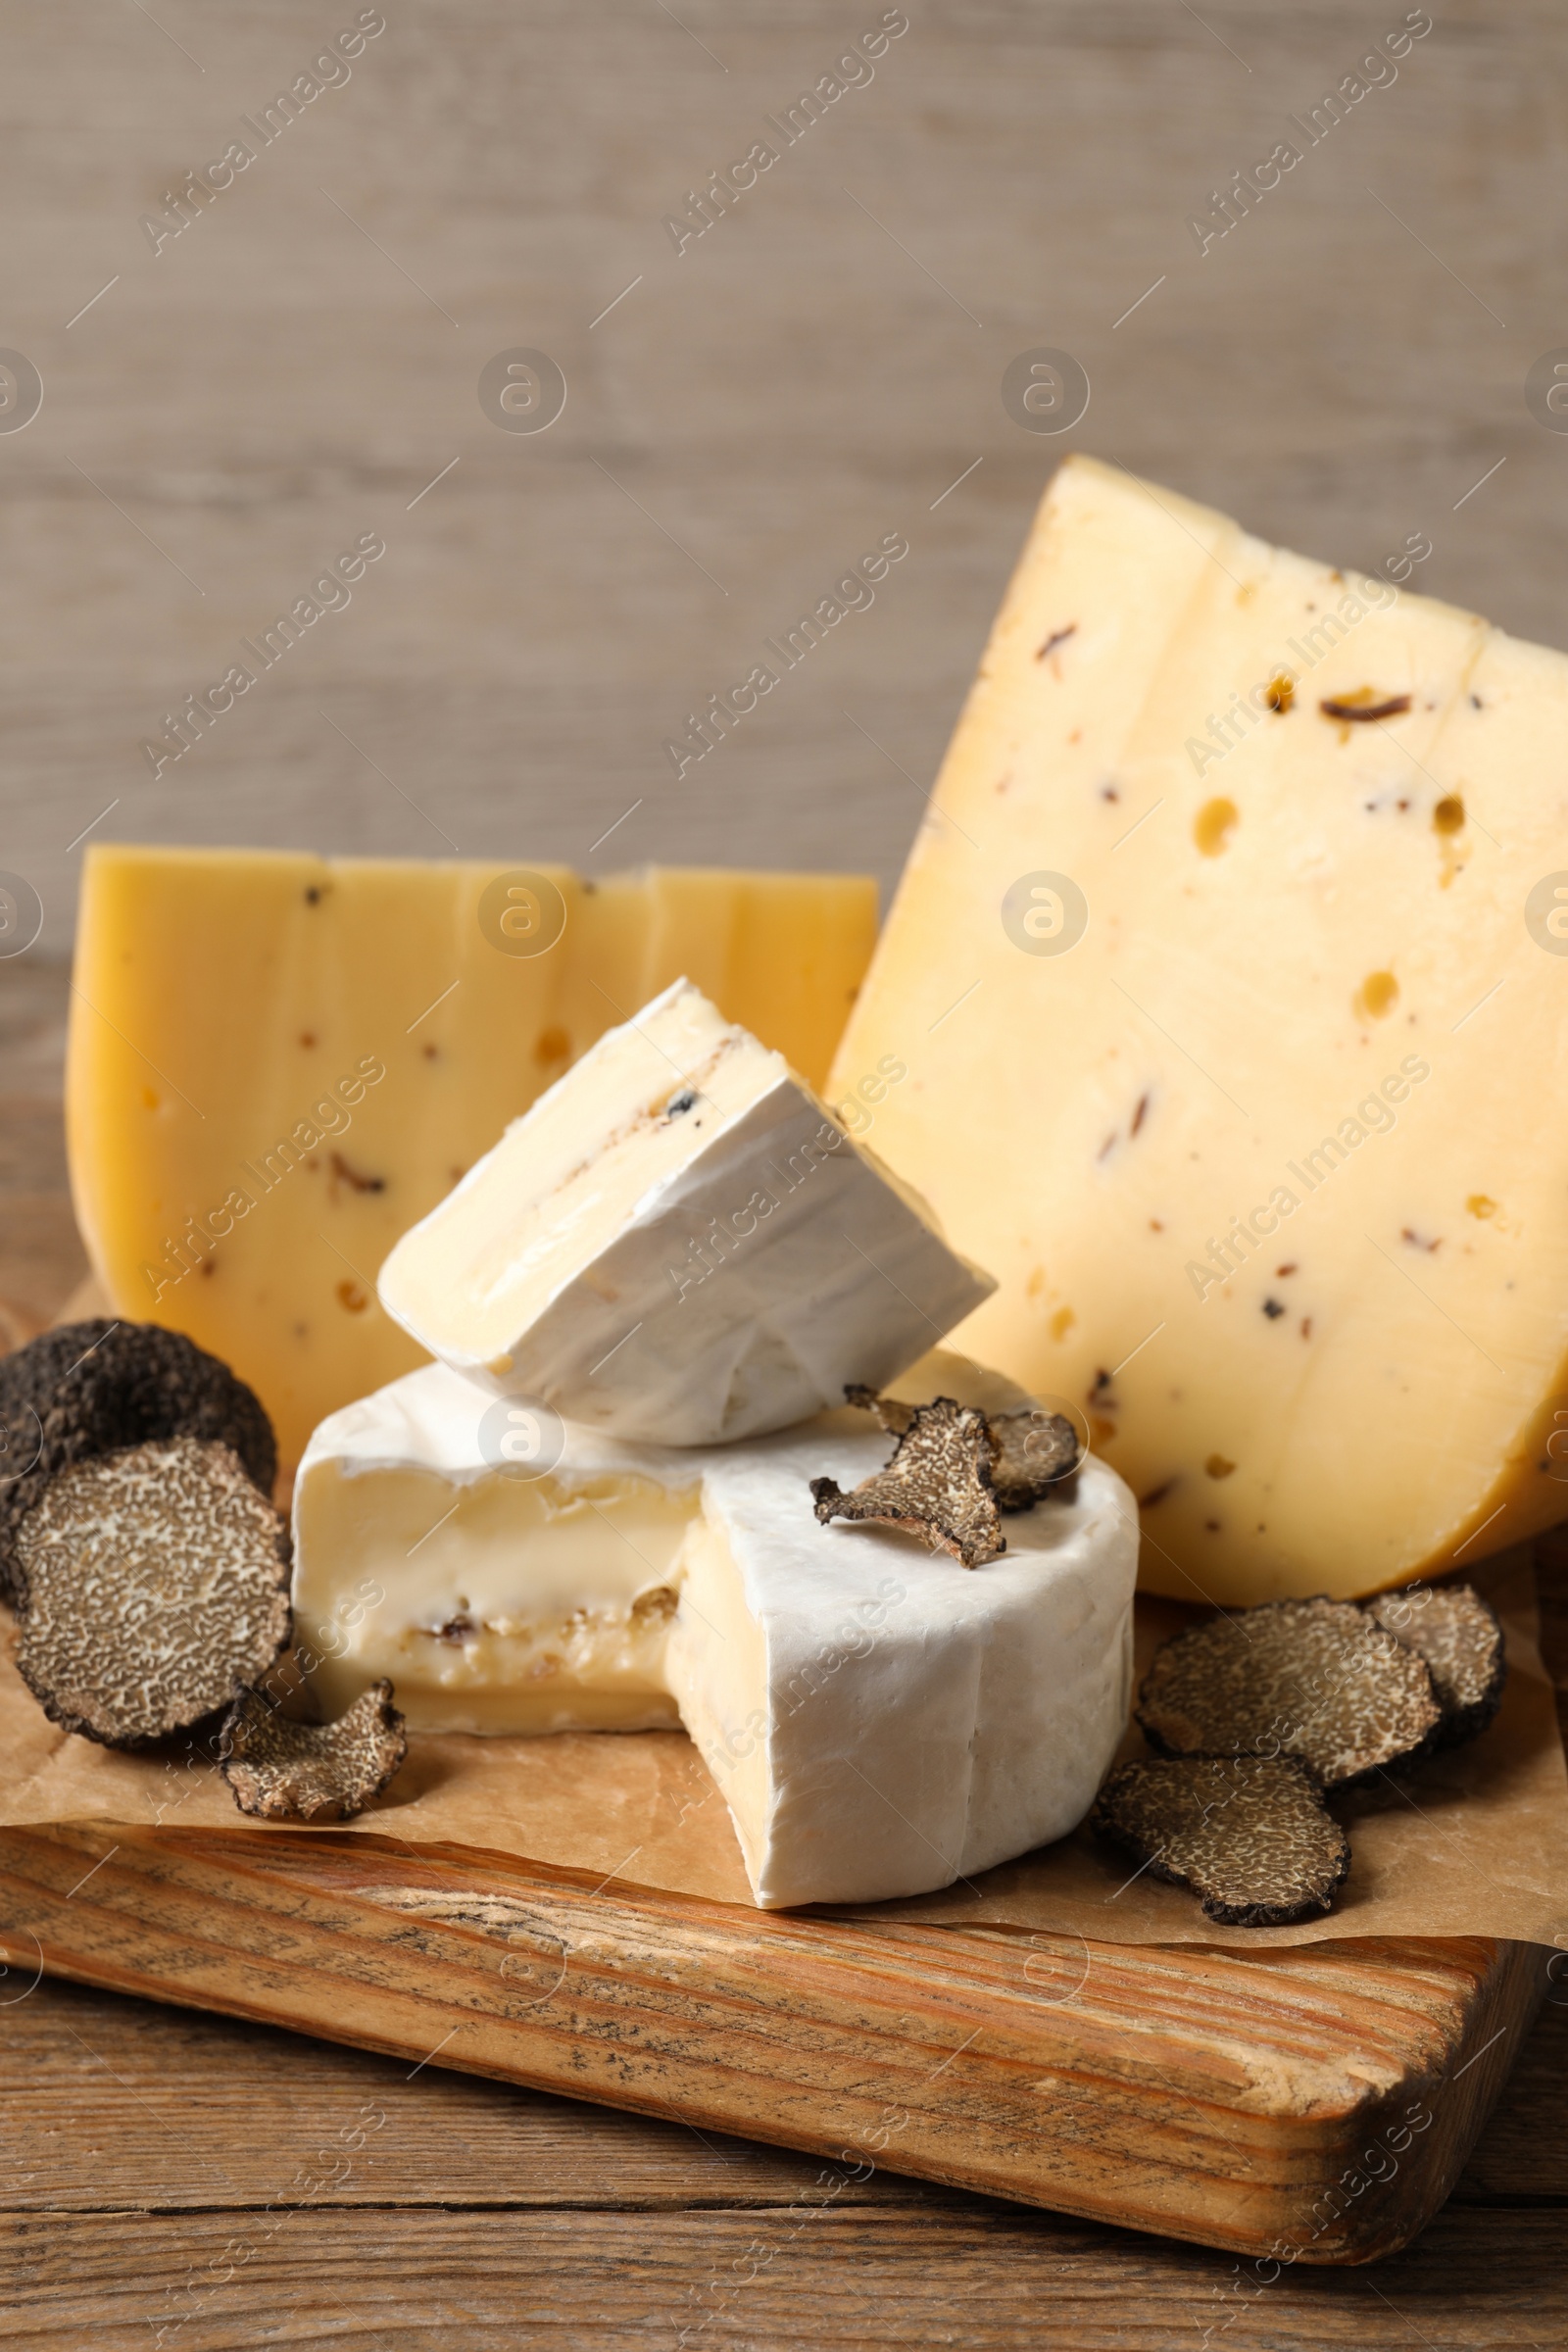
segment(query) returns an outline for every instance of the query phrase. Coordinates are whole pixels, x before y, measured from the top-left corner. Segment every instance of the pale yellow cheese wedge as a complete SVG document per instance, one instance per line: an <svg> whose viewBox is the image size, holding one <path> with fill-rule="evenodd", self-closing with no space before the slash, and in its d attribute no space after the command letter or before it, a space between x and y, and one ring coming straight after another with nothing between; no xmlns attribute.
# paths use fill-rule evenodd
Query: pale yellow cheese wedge
<svg viewBox="0 0 1568 2352"><path fill-rule="evenodd" d="M502 952L484 896L506 865L318 858L307 855L110 847L90 850L83 879L67 1081L74 1200L88 1252L118 1313L175 1326L225 1360L262 1395L290 1462L323 1415L425 1360L376 1303L376 1274L393 1242L436 1203L513 1120L596 1039L683 973L819 1085L875 938L875 883L862 877L654 870L586 883L563 868L542 868L567 918L556 944L534 956Z"/></svg>
<svg viewBox="0 0 1568 2352"><path fill-rule="evenodd" d="M1054 476L1004 606L834 1071L834 1100L854 1096L888 1054L908 1069L896 1089L863 1088L870 1142L932 1201L956 1249L981 1254L1002 1286L955 1342L1088 1414L1094 1441L1141 1498L1147 1586L1228 1603L1324 1592L1348 1595L1474 1560L1565 1515L1568 1456L1568 975L1550 878L1568 862L1568 662L1461 612L1267 547L1216 514L1077 457Z"/></svg>

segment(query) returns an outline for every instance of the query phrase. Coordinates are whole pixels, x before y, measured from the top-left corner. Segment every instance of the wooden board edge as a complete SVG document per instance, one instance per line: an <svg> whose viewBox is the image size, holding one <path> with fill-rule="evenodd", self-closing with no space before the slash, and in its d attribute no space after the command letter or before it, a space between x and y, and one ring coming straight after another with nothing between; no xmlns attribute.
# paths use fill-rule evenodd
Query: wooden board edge
<svg viewBox="0 0 1568 2352"><path fill-rule="evenodd" d="M1507 2075L1545 1985L1535 1946L1500 1946L1475 1977L1458 2043L1442 2069L1428 2065L1345 2114L1314 2119L1229 2111L1217 2097L1152 2095L1105 2078L1073 2086L1083 2096L1041 2107L1040 2068L1063 2062L1049 2041L1028 2061L958 2049L969 2017L997 2042L1018 2024L981 1992L956 2001L947 1981L936 2005L957 2071L917 2118L888 2057L908 2077L912 2044L889 2044L879 2000L920 2000L917 1969L900 1997L844 1962L842 1994L852 2008L831 2032L780 1994L761 2026L779 2044L767 2076L740 2064L756 1993L736 1982L669 1985L684 1939L675 1920L651 1954L631 1932L599 1936L569 2026L547 2025L528 1984L528 1951L506 1988L507 1952L488 1932L289 1879L281 1843L266 1839L242 1869L202 1857L198 1840L138 1831L112 1836L86 1825L73 1832L0 1833L0 1888L32 1887L39 1968L90 1984L316 2034L329 2040L763 2140L856 2167L864 2164L1272 2262L1340 2265L1376 2260L1408 2242L1445 2200ZM541 1942L582 1909L583 1894L535 1881L529 1900ZM803 2034L820 2037L813 2082L781 2057ZM1264 2175L1251 2190L1214 2172L1216 2146ZM932 1931L941 1948L964 1933Z"/></svg>

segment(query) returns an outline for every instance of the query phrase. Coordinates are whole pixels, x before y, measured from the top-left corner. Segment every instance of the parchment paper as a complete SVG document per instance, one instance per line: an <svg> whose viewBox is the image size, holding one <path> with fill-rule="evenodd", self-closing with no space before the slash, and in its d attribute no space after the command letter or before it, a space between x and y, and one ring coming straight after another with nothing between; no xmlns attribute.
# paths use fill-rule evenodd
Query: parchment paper
<svg viewBox="0 0 1568 2352"><path fill-rule="evenodd" d="M872 1920L1001 1926L1096 1941L1214 1944L1248 1949L1350 1936L1482 1935L1568 1945L1568 1782L1551 1686L1541 1663L1531 1556L1523 1548L1479 1565L1469 1577L1503 1618L1511 1672L1500 1715L1481 1739L1333 1803L1353 1840L1352 1875L1330 1915L1291 1928L1251 1931L1211 1927L1190 1893L1138 1874L1085 1832L935 1895L868 1906L851 1915ZM393 1849L466 1849L477 1856L564 1865L599 1881L751 1906L749 1886L722 1795L682 1734L566 1735L535 1739L418 1735L390 1792L356 1821L319 1834L369 1837ZM178 1830L219 1828L264 1838L278 1832L241 1817L219 1774L185 1741L134 1756L113 1752L51 1725L16 1674L8 1644L0 1668L0 1824L113 1822ZM1201 1613L1142 1595L1138 1605L1139 1673L1156 1642ZM1122 1752L1148 1752L1133 1729Z"/></svg>

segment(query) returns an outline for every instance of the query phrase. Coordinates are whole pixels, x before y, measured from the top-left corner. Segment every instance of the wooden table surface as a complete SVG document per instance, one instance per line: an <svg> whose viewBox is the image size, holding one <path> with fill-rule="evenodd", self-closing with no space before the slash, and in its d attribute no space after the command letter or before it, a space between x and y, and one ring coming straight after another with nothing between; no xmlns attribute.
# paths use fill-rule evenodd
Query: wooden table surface
<svg viewBox="0 0 1568 2352"><path fill-rule="evenodd" d="M1413 2247L1367 2272L1292 2272L1248 2292L1232 2259L876 2174L845 2188L813 2160L299 2037L12 1973L0 1981L0 2344L215 2352L266 2342L484 2352L487 2347L660 2346L662 2352L811 2352L815 2346L954 2345L1125 2352L1223 2343L1228 2352L1318 2352L1319 2346L1555 2347L1568 2337L1568 1984L1553 1986L1508 2089L1448 2205ZM82 1271L65 1188L58 1095L66 973L28 956L0 970L0 1310L19 1337L53 1311ZM1568 1683L1568 1543L1548 1575L1546 1648Z"/></svg>

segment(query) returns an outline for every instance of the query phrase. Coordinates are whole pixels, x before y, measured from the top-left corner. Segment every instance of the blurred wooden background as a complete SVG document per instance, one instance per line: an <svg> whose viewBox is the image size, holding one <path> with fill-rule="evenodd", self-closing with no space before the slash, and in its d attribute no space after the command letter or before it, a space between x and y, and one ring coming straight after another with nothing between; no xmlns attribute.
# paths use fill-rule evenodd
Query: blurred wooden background
<svg viewBox="0 0 1568 2352"><path fill-rule="evenodd" d="M897 869L1036 497L1065 446L1097 450L1316 554L1368 565L1420 532L1434 548L1410 583L1562 643L1564 438L1532 420L1522 391L1530 363L1568 338L1559 293L1568 20L1546 0L1443 0L1436 24L1238 227L1200 256L1185 222L1406 19L1404 6L1271 0L908 0L908 27L711 228L677 255L662 219L732 163L885 14L880 2L385 0L385 30L267 147L244 129L362 11L295 0L62 0L36 11L10 2L1 102L8 235L1 339L41 372L42 411L0 442L0 860L42 892L45 952L67 944L81 832L404 854L540 855L599 868L653 858ZM890 530L911 553L723 746L677 783L662 744ZM155 781L138 746L368 529L388 553L184 759ZM1020 429L1000 398L1007 362L1042 344L1071 351L1094 387L1087 416L1058 438ZM501 431L477 398L484 364L517 346L549 353L568 384L565 412L542 433ZM155 253L141 220L241 135L257 159Z"/></svg>

